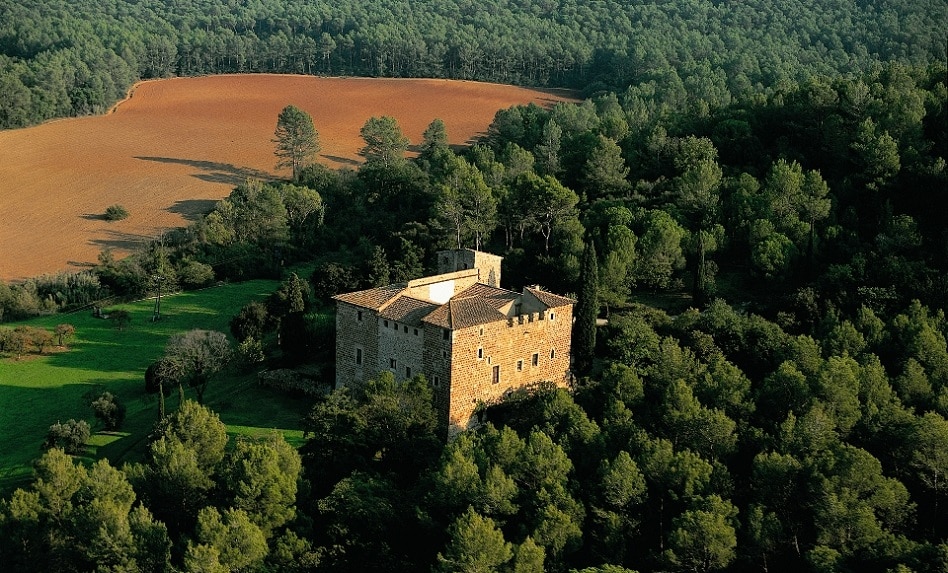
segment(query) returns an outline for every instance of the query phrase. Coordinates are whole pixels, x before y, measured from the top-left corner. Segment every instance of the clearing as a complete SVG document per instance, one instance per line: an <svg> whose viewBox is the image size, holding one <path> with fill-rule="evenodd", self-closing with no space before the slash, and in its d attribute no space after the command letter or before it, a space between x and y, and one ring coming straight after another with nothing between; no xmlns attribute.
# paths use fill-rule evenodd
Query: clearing
<svg viewBox="0 0 948 573"><path fill-rule="evenodd" d="M419 143L423 131L435 117L444 120L451 144L463 144L486 131L497 110L520 104L548 105L569 99L565 94L503 85L452 80L341 78L260 74L179 78L142 82L133 89L131 96L107 115L60 120L29 128L0 132L0 209L5 214L0 230L0 280L9 281L66 270L79 270L94 264L100 251L108 246L121 256L166 229L183 225L206 211L248 177L266 178L289 175L276 172L272 140L278 114L289 103L311 113L322 143L321 162L333 168L359 165L358 149L364 145L358 131L370 116L394 116L413 145ZM102 216L109 205L122 204L131 214L125 221L107 222Z"/></svg>

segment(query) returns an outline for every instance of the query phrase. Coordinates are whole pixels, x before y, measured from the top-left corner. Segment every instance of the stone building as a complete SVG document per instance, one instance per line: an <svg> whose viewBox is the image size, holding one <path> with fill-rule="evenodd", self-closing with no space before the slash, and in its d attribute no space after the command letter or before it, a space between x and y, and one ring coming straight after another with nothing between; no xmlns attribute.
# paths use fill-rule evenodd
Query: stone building
<svg viewBox="0 0 948 573"><path fill-rule="evenodd" d="M438 252L439 274L402 283L337 295L336 387L366 381L388 370L400 381L422 373L432 386L436 404L449 436L475 425L478 405L493 403L511 391L543 382L566 384L569 370L573 300L528 286L520 293L499 288L501 257L471 250Z"/></svg>

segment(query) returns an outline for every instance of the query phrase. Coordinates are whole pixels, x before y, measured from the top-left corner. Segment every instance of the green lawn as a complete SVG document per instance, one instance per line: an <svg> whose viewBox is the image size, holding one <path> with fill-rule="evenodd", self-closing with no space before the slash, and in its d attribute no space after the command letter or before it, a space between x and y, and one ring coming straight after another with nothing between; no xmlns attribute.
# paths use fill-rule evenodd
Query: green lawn
<svg viewBox="0 0 948 573"><path fill-rule="evenodd" d="M0 494L25 482L31 474L30 463L41 453L41 445L50 424L72 418L88 420L96 433L89 442L90 457L108 457L114 465L140 459L145 439L157 417L158 407L157 396L144 393L144 370L161 355L170 334L196 328L229 332L228 321L247 301L262 299L278 287L279 282L256 280L162 297L162 320L151 323L154 301L142 301L114 307L127 310L132 318L128 328L119 332L110 321L94 318L89 311L38 318L26 324L52 329L58 323L71 323L77 330L67 350L57 349L42 356L26 355L20 359L0 358ZM290 442L298 445L302 440L300 421L309 403L257 386L254 375L229 375L212 380L205 397L206 404L219 413L231 434L256 434L273 429L281 430ZM126 422L119 432L107 433L98 425L83 396L106 389L116 395L127 408ZM169 411L177 407L178 400L176 391L165 403ZM193 391L188 390L187 397L194 399Z"/></svg>

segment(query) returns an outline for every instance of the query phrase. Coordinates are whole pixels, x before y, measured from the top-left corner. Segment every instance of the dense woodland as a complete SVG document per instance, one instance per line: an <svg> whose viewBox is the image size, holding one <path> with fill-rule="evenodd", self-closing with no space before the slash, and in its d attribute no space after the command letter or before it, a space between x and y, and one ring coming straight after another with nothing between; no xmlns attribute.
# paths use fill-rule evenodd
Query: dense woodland
<svg viewBox="0 0 948 573"><path fill-rule="evenodd" d="M948 8L942 0L887 0L883 2L824 0L818 3L795 0L739 2L684 0L649 2L530 0L439 0L344 2L297 0L176 0L172 1L0 0L0 128L19 127L55 117L103 112L123 96L135 80L176 75L246 72L265 72L400 77L446 77L540 86L574 87L587 90L622 89L631 84L650 84L660 91L671 88L686 94L686 99L719 108L736 99L747 99L810 75L867 71L875 62L898 61L916 66L946 59L945 26Z"/></svg>
<svg viewBox="0 0 948 573"><path fill-rule="evenodd" d="M515 17L484 4L455 8L460 28L437 27L447 8L401 4L390 12L413 9L406 30L447 31L440 57L418 58L433 43L423 38L410 53L392 37L367 51L364 7L345 15L316 3L270 13L263 2L224 11L180 2L156 6L101 3L112 14L86 35L165 49L168 66L153 75L265 69L268 57L210 55L188 47L198 38L249 38L329 38L336 46L296 66L288 49L280 61L288 71L437 75L463 70L478 78L583 84L608 75L622 87L595 90L580 104L516 107L498 112L484 140L466 149L449 149L443 124L434 117L415 158L405 159L408 143L393 120L373 117L363 128L365 163L339 172L310 164L286 182L247 181L204 218L119 261L106 251L93 271L0 286L0 307L6 320L152 291L157 273L171 289L263 276L285 279L267 303L249 303L231 323L233 338L259 349L271 367L318 363L331 382L332 329L320 313L334 293L414 278L430 271L435 250L463 245L505 255L505 287L537 284L578 298L574 346L577 380L572 391L545 387L483 408L485 425L445 445L424 379L397 385L388 377L316 399L305 421L308 442L297 452L277 436L229 443L219 419L198 403L169 397L142 462L115 469L106 459L86 468L54 447L38 460L34 482L0 500L0 560L21 571L585 571L944 572L948 567L948 240L941 205L948 203L948 126L943 3L856 4L845 17L841 4L804 12L801 4L699 3L574 6L518 5ZM40 65L40 45L71 53L54 31L27 42L25 30L0 34L18 70ZM537 53L514 49L492 58L493 34L518 26ZM542 22L565 50L556 59L530 31ZM471 22L474 68L452 50ZM124 18L152 31L144 36L118 34ZM303 261L316 269L309 278L285 273L285 268ZM64 17L54 11L35 17L39 29ZM729 18L736 26L712 26L712 18Z"/></svg>

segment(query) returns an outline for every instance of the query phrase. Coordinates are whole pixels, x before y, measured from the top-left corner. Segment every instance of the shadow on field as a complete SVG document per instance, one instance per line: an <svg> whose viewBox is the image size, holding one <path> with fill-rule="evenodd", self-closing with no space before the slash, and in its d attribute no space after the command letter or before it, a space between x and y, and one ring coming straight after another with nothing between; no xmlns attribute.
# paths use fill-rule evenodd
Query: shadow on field
<svg viewBox="0 0 948 573"><path fill-rule="evenodd" d="M188 221L195 221L199 220L205 215L211 212L217 203L217 200L203 199L196 199L194 200L183 200L177 201L171 206L166 209L169 212L181 215Z"/></svg>
<svg viewBox="0 0 948 573"><path fill-rule="evenodd" d="M321 156L329 160L340 164L357 166L362 164L361 162L353 159L339 156L323 154Z"/></svg>
<svg viewBox="0 0 948 573"><path fill-rule="evenodd" d="M114 231L107 231L105 238L92 239L88 242L101 248L108 248L124 250L133 250L154 239L154 237L144 235Z"/></svg>
<svg viewBox="0 0 948 573"><path fill-rule="evenodd" d="M192 176L203 181L226 184L234 186L240 185L250 178L267 181L273 177L269 174L255 169L235 166L231 164L208 161L163 157L135 156L136 159L155 162L190 166L202 171Z"/></svg>

